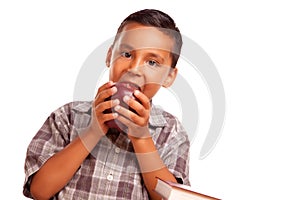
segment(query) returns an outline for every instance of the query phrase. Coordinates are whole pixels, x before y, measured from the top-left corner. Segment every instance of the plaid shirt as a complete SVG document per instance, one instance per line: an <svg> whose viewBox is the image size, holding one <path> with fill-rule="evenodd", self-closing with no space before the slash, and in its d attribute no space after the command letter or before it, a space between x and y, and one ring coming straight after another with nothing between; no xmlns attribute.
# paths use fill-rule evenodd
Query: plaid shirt
<svg viewBox="0 0 300 200"><path fill-rule="evenodd" d="M133 200L150 199L143 181L132 145L126 134L110 130L101 140L81 165L73 177L65 187L51 199L135 199ZM61 150L79 135L78 134L89 125L91 113L91 102L72 102L61 107L52 113L32 140L28 147L25 165L25 182L23 192L25 196L32 198L29 190L32 177L50 157ZM159 108L152 105L149 122L150 133L163 162L174 176L185 184L189 186L189 143L188 136L179 122L175 117Z"/></svg>

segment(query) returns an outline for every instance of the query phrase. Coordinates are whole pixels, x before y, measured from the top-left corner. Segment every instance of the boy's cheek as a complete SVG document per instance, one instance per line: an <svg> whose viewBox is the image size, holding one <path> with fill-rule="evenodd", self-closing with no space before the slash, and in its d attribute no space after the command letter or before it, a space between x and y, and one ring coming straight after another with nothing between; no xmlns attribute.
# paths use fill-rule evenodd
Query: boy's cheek
<svg viewBox="0 0 300 200"><path fill-rule="evenodd" d="M121 73L117 71L116 70L111 68L109 74L109 79L114 82L119 82L121 75Z"/></svg>

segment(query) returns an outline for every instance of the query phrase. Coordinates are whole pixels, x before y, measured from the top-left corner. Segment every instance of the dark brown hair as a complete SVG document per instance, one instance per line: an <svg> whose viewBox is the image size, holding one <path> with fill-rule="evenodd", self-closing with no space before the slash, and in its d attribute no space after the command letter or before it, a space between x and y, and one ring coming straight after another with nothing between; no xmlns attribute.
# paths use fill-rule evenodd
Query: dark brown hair
<svg viewBox="0 0 300 200"><path fill-rule="evenodd" d="M175 43L174 48L171 53L172 53L172 63L171 67L175 67L179 58L181 50L182 44L182 37L179 30L174 21L170 16L163 12L158 10L152 9L144 9L131 14L126 18L125 18L121 24L118 29L117 34L120 33L127 24L134 22L147 26L151 26L156 27L161 31L168 35L169 36L173 39Z"/></svg>

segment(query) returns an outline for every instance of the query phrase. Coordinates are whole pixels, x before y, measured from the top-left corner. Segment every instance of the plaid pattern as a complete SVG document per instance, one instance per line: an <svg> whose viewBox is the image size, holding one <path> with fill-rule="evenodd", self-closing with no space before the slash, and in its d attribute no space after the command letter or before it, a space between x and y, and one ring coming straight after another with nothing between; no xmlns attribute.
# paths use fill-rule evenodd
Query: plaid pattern
<svg viewBox="0 0 300 200"><path fill-rule="evenodd" d="M102 138L97 145L81 165L81 166L67 185L57 194L51 199L106 199L110 200L115 199L149 199L147 191L142 179L141 173L134 153L132 145L126 134L117 132L110 130L105 137ZM52 113L47 119L42 127L34 137L28 147L25 165L25 180L23 192L25 196L32 198L29 189L33 174L38 171L43 164L53 155L61 150L68 144L77 137L80 132L88 126L90 120L91 102L72 102L61 107ZM152 138L164 163L177 179L181 179L184 184L189 185L189 143L188 136L179 122L175 117L159 108L152 105L149 123L149 127Z"/></svg>

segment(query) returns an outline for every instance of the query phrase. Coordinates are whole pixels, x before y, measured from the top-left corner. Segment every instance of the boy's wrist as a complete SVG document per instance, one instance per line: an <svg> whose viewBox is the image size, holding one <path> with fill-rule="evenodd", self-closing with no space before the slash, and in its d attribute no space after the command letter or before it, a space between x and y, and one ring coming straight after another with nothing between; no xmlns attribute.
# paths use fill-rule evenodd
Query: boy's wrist
<svg viewBox="0 0 300 200"><path fill-rule="evenodd" d="M148 153L157 151L156 146L154 144L153 140L151 136L147 137L140 138L131 136L129 136L130 139L133 145L135 153Z"/></svg>
<svg viewBox="0 0 300 200"><path fill-rule="evenodd" d="M129 128L128 127L127 134L128 132L128 137L131 139L140 140L138 139L143 139L152 138L152 137L149 131L149 127L147 126L142 126L144 127L138 126L134 126Z"/></svg>
<svg viewBox="0 0 300 200"><path fill-rule="evenodd" d="M90 152L91 152L98 142L104 135L101 131L93 129L91 126L89 126L79 134L79 137L87 150Z"/></svg>

